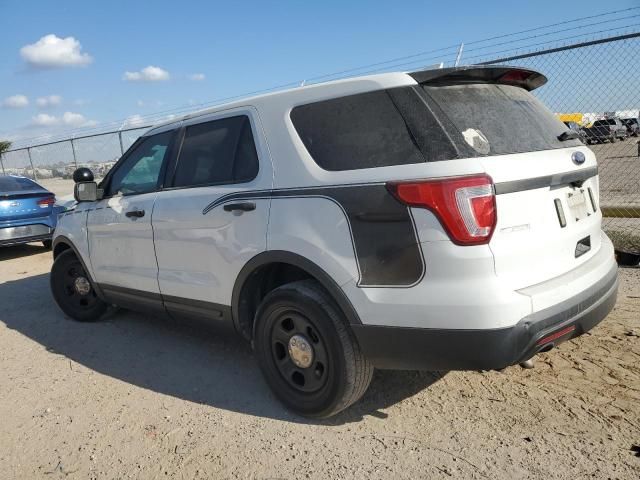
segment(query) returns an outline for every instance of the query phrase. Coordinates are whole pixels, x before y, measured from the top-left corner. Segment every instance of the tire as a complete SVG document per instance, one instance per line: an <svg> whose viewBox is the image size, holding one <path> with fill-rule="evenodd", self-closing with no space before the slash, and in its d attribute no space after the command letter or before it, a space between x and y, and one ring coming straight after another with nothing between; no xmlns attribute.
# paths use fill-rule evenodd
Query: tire
<svg viewBox="0 0 640 480"><path fill-rule="evenodd" d="M615 135L610 138L610 143L615 143L617 139L617 138Z"/></svg>
<svg viewBox="0 0 640 480"><path fill-rule="evenodd" d="M45 249L50 250L52 247L52 240L43 240L42 243Z"/></svg>
<svg viewBox="0 0 640 480"><path fill-rule="evenodd" d="M50 276L50 285L53 296L59 308L68 316L77 321L86 322L99 320L107 310L108 305L97 296L92 282L73 250L67 250L60 254L53 263ZM84 293L78 292L78 286L86 288L88 284L88 290ZM89 283L79 283L78 278L83 278Z"/></svg>
<svg viewBox="0 0 640 480"><path fill-rule="evenodd" d="M304 416L316 418L327 418L345 409L360 399L369 386L374 368L363 355L343 314L328 293L312 280L305 280L286 284L271 291L261 303L256 314L253 345L260 366L269 386L282 403L292 410ZM291 351L292 340L294 336L311 348L312 355L306 358L308 364L294 363Z"/></svg>

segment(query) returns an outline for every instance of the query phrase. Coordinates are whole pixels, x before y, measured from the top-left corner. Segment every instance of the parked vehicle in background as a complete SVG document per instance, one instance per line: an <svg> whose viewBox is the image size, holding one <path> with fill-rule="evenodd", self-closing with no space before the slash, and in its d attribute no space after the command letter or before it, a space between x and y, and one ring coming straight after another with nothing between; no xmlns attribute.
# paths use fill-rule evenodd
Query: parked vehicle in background
<svg viewBox="0 0 640 480"><path fill-rule="evenodd" d="M625 126L629 135L636 137L640 134L640 122L638 118L625 118L620 120Z"/></svg>
<svg viewBox="0 0 640 480"><path fill-rule="evenodd" d="M566 121L564 122L563 122L569 129L576 132L579 136L580 141L585 144L587 143L587 135L584 131L582 127L577 123L572 121Z"/></svg>
<svg viewBox="0 0 640 480"><path fill-rule="evenodd" d="M591 127L584 128L583 131L585 132L587 141L588 144L595 143L603 143L607 141L612 143L619 139L625 139L629 135L626 127L619 118L613 117L594 121Z"/></svg>
<svg viewBox="0 0 640 480"><path fill-rule="evenodd" d="M522 68L473 66L402 73L389 73L320 84L245 99L180 118L146 131L97 185L87 168L74 173L77 207L61 216L54 240L51 290L61 310L78 321L96 321L113 305L231 325L252 344L268 385L287 407L307 416L326 417L345 409L365 393L375 368L431 370L496 370L525 361L591 329L612 310L617 294L617 270L612 243L601 230L596 156L530 92L547 82L542 74Z"/></svg>
<svg viewBox="0 0 640 480"><path fill-rule="evenodd" d="M57 216L65 209L55 205L55 195L29 178L19 176L9 175L0 177L0 246L4 246L41 241L46 248L51 248L51 239L57 223Z"/></svg>

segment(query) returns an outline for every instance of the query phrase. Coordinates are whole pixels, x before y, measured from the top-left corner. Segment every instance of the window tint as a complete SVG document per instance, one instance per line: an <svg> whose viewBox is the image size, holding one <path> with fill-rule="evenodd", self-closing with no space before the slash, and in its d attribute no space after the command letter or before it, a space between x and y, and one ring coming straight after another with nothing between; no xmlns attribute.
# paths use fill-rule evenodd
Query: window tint
<svg viewBox="0 0 640 480"><path fill-rule="evenodd" d="M248 116L236 116L190 126L186 130L174 179L173 186L178 187L246 182L255 178L258 172L258 159L250 122Z"/></svg>
<svg viewBox="0 0 640 480"><path fill-rule="evenodd" d="M368 168L425 162L425 159L405 121L386 91L375 91L295 107L291 113L291 119L301 139L314 161L325 170L336 171Z"/></svg>
<svg viewBox="0 0 640 480"><path fill-rule="evenodd" d="M422 86L427 102L441 109L443 115L454 125L458 143L466 143L475 151L473 155L501 155L570 147L582 145L579 140L560 141L557 137L566 130L566 126L534 96L522 88L516 86L493 84L461 84L442 86Z"/></svg>
<svg viewBox="0 0 640 480"><path fill-rule="evenodd" d="M115 170L110 180L107 195L111 196L120 193L124 195L147 193L157 189L161 170L173 133L169 131L146 138L137 146Z"/></svg>
<svg viewBox="0 0 640 480"><path fill-rule="evenodd" d="M15 177L5 176L0 176L0 193L7 192L23 191L36 190L44 190L41 186L30 180L26 178Z"/></svg>

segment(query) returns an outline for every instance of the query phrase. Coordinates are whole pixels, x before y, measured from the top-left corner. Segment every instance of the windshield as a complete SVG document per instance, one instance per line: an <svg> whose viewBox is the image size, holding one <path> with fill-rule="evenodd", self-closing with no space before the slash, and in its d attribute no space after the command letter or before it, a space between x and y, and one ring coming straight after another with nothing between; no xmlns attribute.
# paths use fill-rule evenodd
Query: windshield
<svg viewBox="0 0 640 480"><path fill-rule="evenodd" d="M39 185L26 178L4 176L0 176L0 193L5 192L27 191L36 190L44 190Z"/></svg>
<svg viewBox="0 0 640 480"><path fill-rule="evenodd" d="M567 130L567 126L562 122L534 96L522 88L514 86L497 84L460 84L462 85L438 86L423 85L422 88L427 96L428 103L434 103L453 124L465 143L480 155L501 155L570 147L582 145L579 139L558 140L558 136Z"/></svg>

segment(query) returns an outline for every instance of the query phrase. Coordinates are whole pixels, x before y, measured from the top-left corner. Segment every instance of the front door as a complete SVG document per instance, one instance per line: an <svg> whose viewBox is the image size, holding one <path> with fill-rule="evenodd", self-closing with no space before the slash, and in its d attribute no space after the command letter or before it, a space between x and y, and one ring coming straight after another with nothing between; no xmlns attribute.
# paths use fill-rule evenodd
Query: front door
<svg viewBox="0 0 640 480"><path fill-rule="evenodd" d="M117 165L106 180L104 196L88 214L87 226L90 256L96 282L100 284L107 297L126 307L126 297L136 296L141 300L148 299L153 303L161 304L157 279L157 265L155 256L151 221L155 202L161 183L174 132L167 131L147 137L142 137Z"/></svg>

